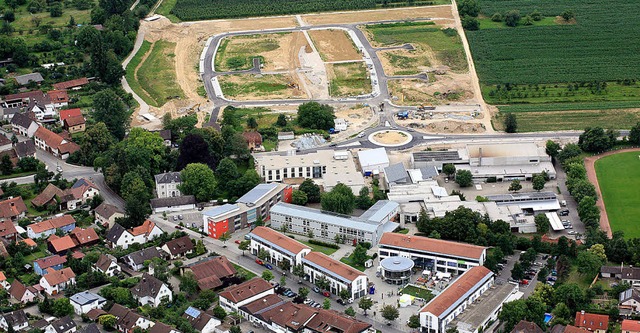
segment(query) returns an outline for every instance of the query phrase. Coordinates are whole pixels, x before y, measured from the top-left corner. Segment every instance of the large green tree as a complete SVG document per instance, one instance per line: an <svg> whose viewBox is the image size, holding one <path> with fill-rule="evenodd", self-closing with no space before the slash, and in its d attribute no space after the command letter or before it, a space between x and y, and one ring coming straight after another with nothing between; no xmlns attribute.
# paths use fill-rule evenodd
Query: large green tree
<svg viewBox="0 0 640 333"><path fill-rule="evenodd" d="M457 4L458 9L460 17L465 16L477 17L480 11L480 7L477 0L462 0L458 2L457 3Z"/></svg>
<svg viewBox="0 0 640 333"><path fill-rule="evenodd" d="M302 191L298 190L294 190L292 194L292 202L293 204L303 206L307 204L308 200L306 193Z"/></svg>
<svg viewBox="0 0 640 333"><path fill-rule="evenodd" d="M399 312L396 306L388 304L388 305L383 306L381 313L382 317L388 321L391 322L395 321L399 316Z"/></svg>
<svg viewBox="0 0 640 333"><path fill-rule="evenodd" d="M117 139L122 140L128 127L130 114L125 104L116 94L112 89L106 89L99 92L94 96L93 103L94 108L93 117L95 121L104 123L111 134Z"/></svg>
<svg viewBox="0 0 640 333"><path fill-rule="evenodd" d="M127 215L127 221L123 227L127 228L136 226L141 224L151 212L149 204L150 196L150 190L147 186L139 173L135 171L130 171L123 176L122 181L122 197L125 202L125 211Z"/></svg>
<svg viewBox="0 0 640 333"><path fill-rule="evenodd" d="M458 170L456 174L455 182L461 187L468 187L472 185L473 183L473 177L470 171L468 170Z"/></svg>
<svg viewBox="0 0 640 333"><path fill-rule="evenodd" d="M630 143L636 145L640 145L640 122L637 122L631 129L629 133L628 139Z"/></svg>
<svg viewBox="0 0 640 333"><path fill-rule="evenodd" d="M84 165L93 166L96 157L108 151L114 143L114 138L104 122L100 122L88 127L85 131L78 157L80 163Z"/></svg>
<svg viewBox="0 0 640 333"><path fill-rule="evenodd" d="M307 102L298 107L297 121L299 126L306 128L328 130L334 127L334 112L333 107L315 102Z"/></svg>
<svg viewBox="0 0 640 333"><path fill-rule="evenodd" d="M594 127L592 128L586 128L584 132L580 135L578 143L582 150L589 152L602 152L607 150L611 148L615 143L615 137L618 136L607 132L601 127Z"/></svg>
<svg viewBox="0 0 640 333"><path fill-rule="evenodd" d="M356 198L351 189L347 186L343 184L339 183L329 192L323 194L321 198L321 205L323 210L335 212L343 214L348 214L352 213L355 207Z"/></svg>
<svg viewBox="0 0 640 333"><path fill-rule="evenodd" d="M299 190L305 192L309 203L316 203L320 202L321 198L321 193L320 188L317 184L313 183L315 182L311 179L308 178L303 181L299 187Z"/></svg>
<svg viewBox="0 0 640 333"><path fill-rule="evenodd" d="M202 202L210 200L214 198L216 190L216 178L212 170L207 165L200 163L193 163L187 165L181 172L181 178L182 182L179 187L181 192L187 195L194 195L199 202Z"/></svg>
<svg viewBox="0 0 640 333"><path fill-rule="evenodd" d="M549 220L545 214L537 214L534 219L537 228L537 232L541 233L543 234L548 232L549 230L550 224Z"/></svg>

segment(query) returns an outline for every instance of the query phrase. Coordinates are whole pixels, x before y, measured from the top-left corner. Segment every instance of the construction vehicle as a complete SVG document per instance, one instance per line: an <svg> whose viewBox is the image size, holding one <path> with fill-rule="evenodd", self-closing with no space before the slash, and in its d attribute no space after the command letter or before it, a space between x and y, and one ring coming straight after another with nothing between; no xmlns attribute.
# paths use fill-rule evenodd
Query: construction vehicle
<svg viewBox="0 0 640 333"><path fill-rule="evenodd" d="M399 119L406 119L410 116L409 115L408 111L401 111L397 113L398 120Z"/></svg>
<svg viewBox="0 0 640 333"><path fill-rule="evenodd" d="M287 82L287 88L296 89L300 88L299 87L297 83L293 82L289 82L288 84Z"/></svg>

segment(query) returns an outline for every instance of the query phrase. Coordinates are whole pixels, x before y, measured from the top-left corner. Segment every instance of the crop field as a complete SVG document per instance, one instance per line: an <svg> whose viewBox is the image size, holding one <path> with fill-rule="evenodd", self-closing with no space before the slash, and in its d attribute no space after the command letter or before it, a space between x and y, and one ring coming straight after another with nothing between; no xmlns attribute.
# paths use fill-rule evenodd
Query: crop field
<svg viewBox="0 0 640 333"><path fill-rule="evenodd" d="M331 11L338 11L372 9L382 7L392 7L428 5L451 3L447 0L423 0L419 1L403 0L177 0L170 12L181 20L185 21L247 17L281 15Z"/></svg>
<svg viewBox="0 0 640 333"><path fill-rule="evenodd" d="M624 231L626 238L633 238L640 237L640 229L637 218L640 214L640 182L640 160L638 152L626 152L603 157L595 162L595 167L600 188L606 208L607 214L611 228L614 232L619 230Z"/></svg>
<svg viewBox="0 0 640 333"><path fill-rule="evenodd" d="M260 34L244 36L237 36L226 38L222 40L216 54L215 65L216 71L242 70L253 68L252 58L261 57L263 61L267 61L260 54L278 49L280 48L279 37L290 35L290 33L284 33L282 34Z"/></svg>
<svg viewBox="0 0 640 333"><path fill-rule="evenodd" d="M437 26L432 22L409 22L407 23L383 24L369 25L365 27L374 46L384 47L389 46L398 46L408 43L412 44L416 50L410 51L401 50L385 52L385 56L391 61L395 61L399 65L403 65L402 70L409 72L420 71L419 67L425 65L424 60L417 59L411 63L407 58L427 56L432 66L448 66L452 71L459 72L467 71L468 67L460 37L454 29L443 29ZM392 60L393 55L401 56Z"/></svg>
<svg viewBox="0 0 640 333"><path fill-rule="evenodd" d="M632 43L640 33L640 26L637 22L637 14L640 10L640 2L624 0L540 0L536 1L524 0L485 0L481 3L481 14L489 16L497 12L503 13L515 9L525 14L538 10L546 17L556 17L566 10L572 10L576 16L576 24L535 26L499 29L483 29L467 32L478 75L483 85L490 86L507 83L516 84L547 84L585 82L612 82L640 78L640 66L636 65L640 49L640 43ZM633 97L640 100L640 95L636 89L635 93L621 92L622 97ZM621 87L610 85L605 89L612 95ZM594 94L592 100L603 100L602 94ZM574 101L574 95L553 97L566 97L566 101ZM618 95L610 99L618 99ZM534 102L542 102L543 98Z"/></svg>
<svg viewBox="0 0 640 333"><path fill-rule="evenodd" d="M242 74L237 74L233 75L225 75L219 77L220 86L226 98L234 98L241 97L240 100L254 100L288 98L305 98L306 94L302 91L296 88L289 88L288 84L295 81L289 75L277 74L264 75Z"/></svg>
<svg viewBox="0 0 640 333"><path fill-rule="evenodd" d="M551 131L560 130L583 130L587 127L592 127L599 126L605 128L628 129L635 124L640 121L640 109L631 110L619 109L612 109L594 110L582 109L584 110L566 111L536 111L520 112L516 113L519 132ZM503 117L504 113L500 112L495 119L494 124L496 129L503 130Z"/></svg>
<svg viewBox="0 0 640 333"><path fill-rule="evenodd" d="M355 62L351 63L344 63L326 64L330 86L330 95L334 97L346 97L366 94L371 92L371 83L368 75L366 66L364 62Z"/></svg>
<svg viewBox="0 0 640 333"><path fill-rule="evenodd" d="M176 43L161 40L153 43L149 54L137 71L137 79L140 85L148 94L154 103L150 104L157 107L164 105L170 99L184 97L184 93L179 85L175 84L176 81L174 53Z"/></svg>

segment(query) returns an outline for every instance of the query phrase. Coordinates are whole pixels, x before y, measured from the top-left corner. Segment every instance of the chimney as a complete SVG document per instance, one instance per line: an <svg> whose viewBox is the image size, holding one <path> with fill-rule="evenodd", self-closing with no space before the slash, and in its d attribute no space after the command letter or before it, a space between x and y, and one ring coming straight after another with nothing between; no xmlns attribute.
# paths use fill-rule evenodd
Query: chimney
<svg viewBox="0 0 640 333"><path fill-rule="evenodd" d="M585 313L585 311L583 310L581 310L581 314L584 315Z"/></svg>

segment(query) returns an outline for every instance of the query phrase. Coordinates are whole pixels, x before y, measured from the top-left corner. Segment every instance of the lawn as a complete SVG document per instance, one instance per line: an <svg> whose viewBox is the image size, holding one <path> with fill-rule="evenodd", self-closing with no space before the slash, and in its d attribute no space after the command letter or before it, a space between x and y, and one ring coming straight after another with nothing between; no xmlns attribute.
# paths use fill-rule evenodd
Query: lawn
<svg viewBox="0 0 640 333"><path fill-rule="evenodd" d="M334 97L346 97L350 96L363 95L371 92L371 82L368 75L366 66L364 62L354 62L350 63L341 63L327 64L326 66L329 74L330 86L330 95Z"/></svg>
<svg viewBox="0 0 640 333"><path fill-rule="evenodd" d="M519 132L551 131L558 130L583 130L587 127L600 126L605 128L628 129L635 124L640 121L640 110L627 110L617 109L607 110L559 111L523 112L516 113ZM503 117L504 113L500 112L494 120L494 127L499 130L503 130Z"/></svg>
<svg viewBox="0 0 640 333"><path fill-rule="evenodd" d="M606 208L610 226L613 231L624 231L626 238L635 238L640 237L640 229L637 218L640 214L640 176L640 160L638 152L629 152L616 154L601 158L595 163L595 167L600 188Z"/></svg>
<svg viewBox="0 0 640 333"><path fill-rule="evenodd" d="M171 22L175 23L180 22L180 19L177 17L171 12L178 0L161 0L162 2L156 10L155 13L158 14L162 15L168 18Z"/></svg>
<svg viewBox="0 0 640 333"><path fill-rule="evenodd" d="M127 66L126 71L126 78L129 85L134 92L139 96L148 104L155 104L155 101L151 97L142 87L139 81L135 77L135 72L137 68L141 62L145 54L147 54L150 49L152 44L145 40L138 51L131 60Z"/></svg>
<svg viewBox="0 0 640 333"><path fill-rule="evenodd" d="M640 9L640 2L623 0L537 0L485 0L480 2L482 16L489 17L497 12L503 13L510 10L519 10L523 16L536 10L546 17L538 25L507 28L481 20L481 30L466 32L485 99L491 103L504 104L515 103L530 103L608 101L640 101L640 84L635 81L640 75L640 68L637 64L637 55L640 51L640 43L629 43L640 35L640 26L634 21ZM551 24L549 20L561 14L566 10L571 10L577 15L573 24ZM511 89L516 84L519 89Z"/></svg>
<svg viewBox="0 0 640 333"><path fill-rule="evenodd" d="M420 288L415 286L410 285L405 287L402 291L403 294L408 294L418 298L421 298L425 300L425 302L429 302L434 296L429 290Z"/></svg>
<svg viewBox="0 0 640 333"><path fill-rule="evenodd" d="M350 256L341 258L340 261L358 270L363 271L366 269L363 265L358 265L354 263L352 259L353 253ZM368 256L368 260L369 259L372 257Z"/></svg>
<svg viewBox="0 0 640 333"><path fill-rule="evenodd" d="M415 47L415 51L409 53L420 55L432 54L438 61L434 65L443 65L448 66L451 70L459 72L466 72L468 68L467 62L462 43L460 37L454 29L443 29L432 22L409 22L405 23L383 24L367 25L366 29L370 34L373 43L382 46L394 46L409 43ZM398 58L396 61L401 61L409 67L403 69L409 71L414 70L418 66L424 66L424 60L419 60L423 63L407 63L407 59Z"/></svg>
<svg viewBox="0 0 640 333"><path fill-rule="evenodd" d="M238 75L228 75L220 76L219 80L221 88L226 97L232 98L241 96L245 97L255 98L259 97L264 98L287 98L288 92L287 82L290 82L289 76L279 74L259 75L253 75L242 74Z"/></svg>
<svg viewBox="0 0 640 333"><path fill-rule="evenodd" d="M297 240L300 242L308 246L312 249L312 251L320 252L327 255L330 255L337 251L337 249L327 247L319 245L312 244L306 241L301 240Z"/></svg>
<svg viewBox="0 0 640 333"><path fill-rule="evenodd" d="M39 21L39 26L48 25L54 28L59 28L67 26L72 16L77 24L89 24L91 20L90 15L91 10L78 10L72 7L67 8L63 8L62 16L52 18L48 10L33 14L28 12L28 4L25 5L17 7L15 13L16 18L12 25L16 32L29 32L29 30L37 30L34 19ZM4 5L6 1L0 1L0 8L6 8ZM93 3L97 4L98 1L93 0Z"/></svg>
<svg viewBox="0 0 640 333"><path fill-rule="evenodd" d="M246 277L246 280L249 280L257 276L258 275L236 264L233 264L233 265L238 273L238 274L242 275Z"/></svg>
<svg viewBox="0 0 640 333"><path fill-rule="evenodd" d="M174 52L176 43L160 40L151 45L151 51L146 59L138 70L137 75L140 85L149 95L154 102L152 105L158 107L164 105L169 99L178 98L183 98L184 94L180 86L176 84Z"/></svg>

